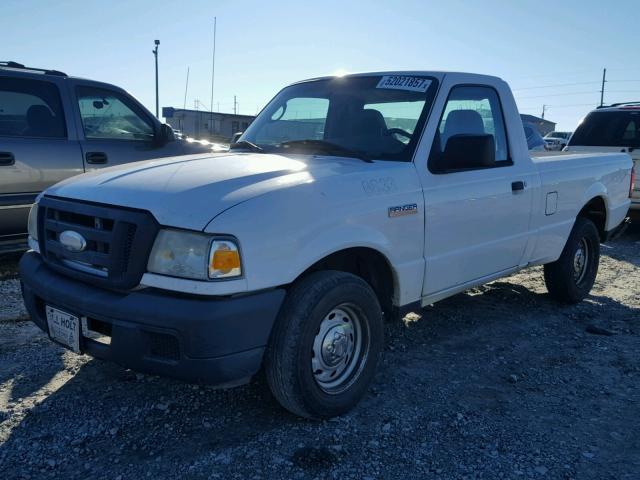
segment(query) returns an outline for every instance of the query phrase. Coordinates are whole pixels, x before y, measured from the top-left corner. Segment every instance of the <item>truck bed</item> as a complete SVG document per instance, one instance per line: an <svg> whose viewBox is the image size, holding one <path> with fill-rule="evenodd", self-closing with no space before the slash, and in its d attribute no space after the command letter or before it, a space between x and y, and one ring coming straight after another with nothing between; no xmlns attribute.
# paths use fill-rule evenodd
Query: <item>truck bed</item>
<svg viewBox="0 0 640 480"><path fill-rule="evenodd" d="M629 190L631 161L628 155L624 153L579 154L558 152L546 152L531 158L539 173L540 181L539 195L534 196L534 203L537 203L539 215L533 217L533 228L538 229L538 239L531 257L531 263L536 264L555 260L559 256L578 213L587 203L599 197L606 199L607 217L602 227L606 231L611 230L623 221L629 209Z"/></svg>

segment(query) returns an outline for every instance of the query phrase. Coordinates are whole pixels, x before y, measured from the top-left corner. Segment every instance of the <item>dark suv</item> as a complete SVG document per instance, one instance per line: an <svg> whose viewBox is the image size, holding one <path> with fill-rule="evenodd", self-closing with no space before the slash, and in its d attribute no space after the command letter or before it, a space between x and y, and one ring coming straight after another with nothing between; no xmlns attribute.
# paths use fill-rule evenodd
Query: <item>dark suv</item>
<svg viewBox="0 0 640 480"><path fill-rule="evenodd" d="M133 97L121 88L105 83L70 77L60 71L31 68L15 62L0 62L0 253L25 248L28 211L37 194L49 186L71 176L95 169L152 158L174 156L210 151L210 147L176 139L170 126L162 123Z"/></svg>

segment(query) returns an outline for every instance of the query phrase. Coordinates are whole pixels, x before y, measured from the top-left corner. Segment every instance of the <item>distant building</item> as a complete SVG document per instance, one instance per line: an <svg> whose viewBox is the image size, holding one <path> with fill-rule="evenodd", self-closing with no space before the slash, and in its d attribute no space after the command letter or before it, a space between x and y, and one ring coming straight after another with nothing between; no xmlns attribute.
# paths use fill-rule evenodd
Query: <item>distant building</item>
<svg viewBox="0 0 640 480"><path fill-rule="evenodd" d="M185 109L179 109L171 107L162 107L162 115L173 128L181 131L183 135L197 139L205 139L223 141L230 141L234 133L245 131L255 117L255 116Z"/></svg>
<svg viewBox="0 0 640 480"><path fill-rule="evenodd" d="M520 114L521 118L523 122L528 123L536 127L541 135L544 136L549 133L555 130L556 123L533 115L524 114Z"/></svg>

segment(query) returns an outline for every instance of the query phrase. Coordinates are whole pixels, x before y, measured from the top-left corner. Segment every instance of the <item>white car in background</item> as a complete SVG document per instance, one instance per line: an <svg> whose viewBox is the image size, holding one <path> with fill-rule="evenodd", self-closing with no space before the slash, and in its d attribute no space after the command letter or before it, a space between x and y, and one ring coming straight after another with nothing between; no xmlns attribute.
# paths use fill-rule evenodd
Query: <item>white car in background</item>
<svg viewBox="0 0 640 480"><path fill-rule="evenodd" d="M571 136L571 132L559 132L555 131L547 134L544 138L547 150L555 151L559 151L563 149L567 145L569 140Z"/></svg>
<svg viewBox="0 0 640 480"><path fill-rule="evenodd" d="M630 102L626 103L619 103L593 110L583 119L570 139L568 144L564 151L575 152L617 152L628 153L634 161L636 177L632 187L630 212L636 218L640 218L640 181L637 176L640 171L640 102Z"/></svg>

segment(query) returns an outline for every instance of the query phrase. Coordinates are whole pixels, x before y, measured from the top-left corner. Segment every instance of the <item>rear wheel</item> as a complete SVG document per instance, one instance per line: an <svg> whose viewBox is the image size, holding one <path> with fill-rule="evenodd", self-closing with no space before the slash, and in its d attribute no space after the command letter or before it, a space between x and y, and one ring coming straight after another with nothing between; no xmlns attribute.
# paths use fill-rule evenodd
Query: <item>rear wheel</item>
<svg viewBox="0 0 640 480"><path fill-rule="evenodd" d="M544 275L547 288L551 296L557 300L566 303L576 303L584 299L589 293L595 281L599 265L600 241L598 230L592 221L582 217L578 217L560 257L557 261L544 266Z"/></svg>
<svg viewBox="0 0 640 480"><path fill-rule="evenodd" d="M274 396L287 409L293 413L308 418L319 418L336 416L350 410L364 395L375 372L378 357L383 346L383 325L380 305L374 292L364 280L352 274L334 271L324 271L311 274L297 283L290 289L271 336L265 358L265 370L267 381Z"/></svg>

